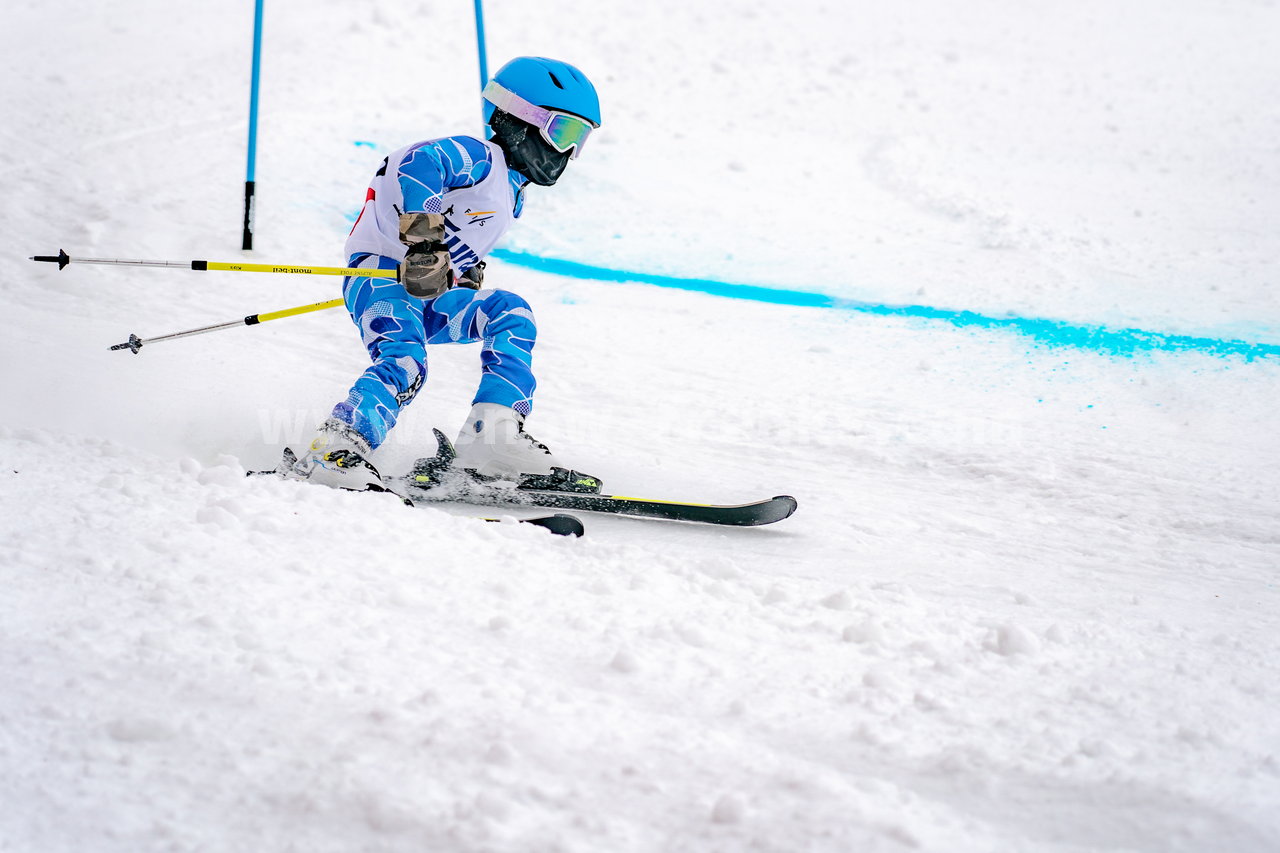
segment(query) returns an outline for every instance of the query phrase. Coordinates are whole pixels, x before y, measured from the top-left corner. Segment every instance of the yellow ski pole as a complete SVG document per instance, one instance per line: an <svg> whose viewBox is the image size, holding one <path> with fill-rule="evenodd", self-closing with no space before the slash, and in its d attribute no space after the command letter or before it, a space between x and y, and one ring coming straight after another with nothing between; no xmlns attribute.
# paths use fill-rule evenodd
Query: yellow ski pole
<svg viewBox="0 0 1280 853"><path fill-rule="evenodd" d="M144 339L139 338L136 334L130 334L128 341L109 347L111 351L128 349L137 355L143 345L192 336L240 326L251 326L274 320L337 307L344 304L344 300L339 298L323 302L270 312L246 316L242 319ZM360 274L367 272L381 272L378 270L355 270Z"/></svg>
<svg viewBox="0 0 1280 853"><path fill-rule="evenodd" d="M288 264L264 264L195 260L183 262L172 261L94 258L70 257L61 248L57 256L34 256L29 259L38 262L57 263L60 270L71 263L189 269L199 271L231 271L296 274L356 276L399 279L399 272L395 269L379 269L313 266Z"/></svg>

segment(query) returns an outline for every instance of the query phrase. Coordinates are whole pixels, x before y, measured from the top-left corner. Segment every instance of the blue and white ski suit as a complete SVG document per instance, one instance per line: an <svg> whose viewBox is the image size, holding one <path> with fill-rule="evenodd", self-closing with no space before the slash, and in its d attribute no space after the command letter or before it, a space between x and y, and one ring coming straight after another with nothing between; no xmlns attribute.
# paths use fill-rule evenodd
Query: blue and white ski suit
<svg viewBox="0 0 1280 853"><path fill-rule="evenodd" d="M426 344L482 343L482 378L473 402L498 403L528 415L536 383L530 367L537 329L528 302L508 291L456 287L428 300L413 297L395 280L354 276L344 281L344 301L373 360L332 414L358 431L375 448L383 443L402 409L414 399L427 377ZM526 177L507 166L502 150L492 143L463 135L410 144L388 156L372 181L364 205L345 246L350 266L392 269L403 261L407 248L398 238L400 213L426 212L443 213L451 265L457 277L481 261L521 211Z"/></svg>

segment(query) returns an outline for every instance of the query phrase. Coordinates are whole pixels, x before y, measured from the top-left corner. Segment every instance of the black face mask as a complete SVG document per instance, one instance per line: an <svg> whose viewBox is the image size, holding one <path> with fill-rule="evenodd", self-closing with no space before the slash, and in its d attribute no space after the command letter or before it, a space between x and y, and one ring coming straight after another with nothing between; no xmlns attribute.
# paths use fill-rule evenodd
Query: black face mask
<svg viewBox="0 0 1280 853"><path fill-rule="evenodd" d="M564 170L570 158L570 153L557 151L546 142L533 126L497 110L490 122L494 132L494 141L504 150L509 166L524 174L532 183L542 186L553 186Z"/></svg>

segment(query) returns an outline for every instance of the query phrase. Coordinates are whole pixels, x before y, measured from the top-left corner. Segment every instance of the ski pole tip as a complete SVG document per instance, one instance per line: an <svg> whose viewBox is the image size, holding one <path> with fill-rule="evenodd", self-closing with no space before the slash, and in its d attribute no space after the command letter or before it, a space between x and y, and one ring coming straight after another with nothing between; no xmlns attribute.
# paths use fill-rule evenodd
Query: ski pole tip
<svg viewBox="0 0 1280 853"><path fill-rule="evenodd" d="M30 260L38 262L42 262L57 263L61 271L71 260L64 250L60 249L58 255L54 256L31 256Z"/></svg>
<svg viewBox="0 0 1280 853"><path fill-rule="evenodd" d="M131 334L128 341L118 344L110 346L108 351L114 351L126 349L130 349L134 354L138 354L144 342L134 334Z"/></svg>

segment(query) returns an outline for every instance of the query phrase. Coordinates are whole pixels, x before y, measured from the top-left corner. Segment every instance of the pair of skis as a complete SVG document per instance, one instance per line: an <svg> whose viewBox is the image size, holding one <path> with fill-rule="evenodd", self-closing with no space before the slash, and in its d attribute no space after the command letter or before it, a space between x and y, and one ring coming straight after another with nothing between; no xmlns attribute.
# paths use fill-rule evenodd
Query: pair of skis
<svg viewBox="0 0 1280 853"><path fill-rule="evenodd" d="M386 480L388 490L411 504L442 503L460 503L516 509L550 509L566 511L519 521L542 527L557 535L580 536L585 532L582 522L567 511L599 513L623 516L733 526L759 526L783 520L795 512L798 503L794 497L784 495L737 505L702 504L602 494L598 480L561 469L546 477L527 478L520 484L476 480L453 467L454 450L448 439L438 430L434 430L438 445L437 455L417 460L407 474Z"/></svg>

